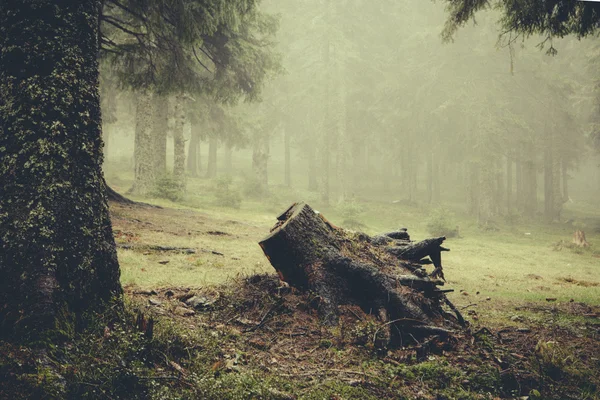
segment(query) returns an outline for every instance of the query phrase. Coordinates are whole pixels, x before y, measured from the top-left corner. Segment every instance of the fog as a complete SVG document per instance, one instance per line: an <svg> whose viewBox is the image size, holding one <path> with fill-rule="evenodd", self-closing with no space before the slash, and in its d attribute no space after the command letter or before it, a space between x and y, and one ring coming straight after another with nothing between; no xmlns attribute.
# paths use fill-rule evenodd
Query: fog
<svg viewBox="0 0 600 400"><path fill-rule="evenodd" d="M272 0L263 2L263 11L279 18L279 28L274 39L277 54L272 55L283 67L265 82L260 94L251 101L220 101L208 94L190 93L182 100L166 94L167 172L174 170L179 135L185 139L186 175L181 196L195 196L195 180L232 178L226 185L241 181L243 195L265 200L284 192L289 197L308 198L320 207L358 201L397 202L414 205L443 205L472 216L481 224L514 215L550 221L565 221L564 210L583 205L594 207L600 191L599 146L592 140L598 118L598 94L595 72L600 48L591 40L578 40L571 37L550 42L536 36L525 39L507 34L499 38L498 15L491 11L478 14L476 22L459 30L449 41L441 39L446 17L443 5L425 1L319 1L285 2ZM138 93L111 85L107 77L102 88L105 147L105 170L109 183L125 193L137 178L136 160L136 128L144 117L155 122L156 112L140 117ZM154 175L157 186L167 182ZM108 77L110 67L103 68L103 76ZM184 111L176 116L178 104Z"/></svg>

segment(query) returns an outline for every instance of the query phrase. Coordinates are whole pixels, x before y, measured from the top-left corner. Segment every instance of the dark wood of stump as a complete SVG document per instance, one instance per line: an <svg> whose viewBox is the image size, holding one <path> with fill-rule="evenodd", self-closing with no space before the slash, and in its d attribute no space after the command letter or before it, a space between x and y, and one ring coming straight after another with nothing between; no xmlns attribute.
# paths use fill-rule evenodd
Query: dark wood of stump
<svg viewBox="0 0 600 400"><path fill-rule="evenodd" d="M380 316L389 332L391 344L401 344L418 337L434 335L448 335L465 324L463 318L438 287L444 284L440 252L448 250L440 246L445 238L434 238L415 243L410 241L408 233L404 230L371 237L363 233L350 232L333 225L305 203L295 203L279 217L270 234L259 243L265 254L282 279L289 284L300 289L315 292L319 297L319 313L324 323L334 326L338 319L338 306L346 304L357 304L364 310ZM421 267L428 263L434 263L435 269L431 276ZM444 310L448 306L454 315Z"/></svg>

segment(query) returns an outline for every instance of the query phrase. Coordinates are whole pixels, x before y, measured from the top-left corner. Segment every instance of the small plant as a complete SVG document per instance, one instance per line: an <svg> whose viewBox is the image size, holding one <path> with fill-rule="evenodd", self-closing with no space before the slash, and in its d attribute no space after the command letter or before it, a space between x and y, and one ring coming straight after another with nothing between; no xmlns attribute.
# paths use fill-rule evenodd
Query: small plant
<svg viewBox="0 0 600 400"><path fill-rule="evenodd" d="M231 189L232 178L228 176L217 178L215 185L215 193L217 205L227 207L238 209L241 207L242 198L239 192Z"/></svg>
<svg viewBox="0 0 600 400"><path fill-rule="evenodd" d="M266 197L268 194L268 190L264 184L262 184L260 180L255 176L245 177L243 187L243 192L244 196L251 198L260 199Z"/></svg>
<svg viewBox="0 0 600 400"><path fill-rule="evenodd" d="M174 202L181 201L184 193L183 186L179 181L169 174L165 174L156 180L154 190L149 194L158 198L162 198L170 200Z"/></svg>
<svg viewBox="0 0 600 400"><path fill-rule="evenodd" d="M337 207L338 211L341 215L343 219L341 224L350 228L360 228L364 226L359 220L359 216L365 211L363 205L358 202L354 200L344 202L340 203Z"/></svg>
<svg viewBox="0 0 600 400"><path fill-rule="evenodd" d="M430 212L426 226L430 234L437 236L455 237L459 237L459 228L454 222L454 216L452 212L443 207L437 207Z"/></svg>

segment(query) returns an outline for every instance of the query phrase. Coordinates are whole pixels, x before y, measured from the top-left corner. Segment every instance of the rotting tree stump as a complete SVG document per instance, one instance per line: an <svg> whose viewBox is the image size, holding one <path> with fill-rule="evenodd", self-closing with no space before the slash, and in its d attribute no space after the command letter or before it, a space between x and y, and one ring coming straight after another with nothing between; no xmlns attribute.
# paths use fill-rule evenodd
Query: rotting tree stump
<svg viewBox="0 0 600 400"><path fill-rule="evenodd" d="M259 243L265 254L283 281L301 290L314 292L319 298L318 311L324 324L335 325L338 321L338 306L349 304L358 305L367 313L375 313L382 321L381 329L386 329L390 344L401 344L413 339L436 335L448 336L466 325L460 313L447 298L445 293L452 290L442 290L437 287L444 285L441 252L449 250L442 247L443 237L429 239L419 242L413 242L405 229L372 237L365 234L344 230L333 225L305 203L295 203L277 218L278 222L272 229L270 234ZM431 275L423 268L423 264L433 264L435 268Z"/></svg>
<svg viewBox="0 0 600 400"><path fill-rule="evenodd" d="M587 242L584 231L578 230L574 232L573 237L573 241L572 241L575 246L583 248L589 247L591 245Z"/></svg>

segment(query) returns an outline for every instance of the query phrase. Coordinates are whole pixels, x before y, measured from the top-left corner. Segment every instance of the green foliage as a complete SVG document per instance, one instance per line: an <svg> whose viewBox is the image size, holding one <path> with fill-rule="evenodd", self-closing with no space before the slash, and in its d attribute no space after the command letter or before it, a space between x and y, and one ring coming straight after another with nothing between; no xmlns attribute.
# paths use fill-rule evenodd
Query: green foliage
<svg viewBox="0 0 600 400"><path fill-rule="evenodd" d="M444 207L437 207L430 212L426 224L427 229L429 233L435 236L455 237L459 235L458 228L455 223L454 215L451 211Z"/></svg>
<svg viewBox="0 0 600 400"><path fill-rule="evenodd" d="M268 188L264 185L261 182L256 176L252 175L253 176L248 176L244 178L243 190L244 196L251 198L258 199L262 199L268 196L269 194Z"/></svg>
<svg viewBox="0 0 600 400"><path fill-rule="evenodd" d="M217 205L227 207L238 209L241 207L242 198L239 191L231 189L231 185L233 181L230 176L220 177L221 178L216 179L215 184L215 193Z"/></svg>
<svg viewBox="0 0 600 400"><path fill-rule="evenodd" d="M154 188L150 194L150 195L158 198L162 198L170 200L174 202L181 201L183 197L184 192L182 184L170 174L165 174L156 180Z"/></svg>
<svg viewBox="0 0 600 400"><path fill-rule="evenodd" d="M342 218L342 225L347 227L356 229L365 226L359 221L359 217L366 211L364 205L357 201L353 199L352 200L339 203L337 207L337 210L340 214Z"/></svg>

